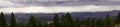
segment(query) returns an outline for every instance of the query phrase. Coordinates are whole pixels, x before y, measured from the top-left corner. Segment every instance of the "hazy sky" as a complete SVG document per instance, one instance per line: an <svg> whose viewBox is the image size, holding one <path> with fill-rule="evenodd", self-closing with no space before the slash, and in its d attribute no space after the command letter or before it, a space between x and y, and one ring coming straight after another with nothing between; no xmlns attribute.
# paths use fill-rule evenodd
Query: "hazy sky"
<svg viewBox="0 0 120 27"><path fill-rule="evenodd" d="M98 12L109 11L116 10L120 10L119 6L120 8L120 0L0 0L0 12L9 13L13 12L16 13L52 13L65 12Z"/></svg>

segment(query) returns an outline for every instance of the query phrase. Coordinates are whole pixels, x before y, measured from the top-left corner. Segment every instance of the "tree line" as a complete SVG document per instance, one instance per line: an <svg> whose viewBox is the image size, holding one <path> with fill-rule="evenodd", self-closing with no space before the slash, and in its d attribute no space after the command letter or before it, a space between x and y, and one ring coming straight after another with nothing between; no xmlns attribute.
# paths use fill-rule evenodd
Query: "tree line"
<svg viewBox="0 0 120 27"><path fill-rule="evenodd" d="M120 24L120 13L118 13L118 15L114 18L116 19L111 19L111 15L110 14L106 15L105 19L99 19L87 17L86 19L82 20L81 20L78 18L77 17L74 21L72 18L71 14L69 13L65 13L67 14L62 15L62 17L59 17L59 15L55 13L53 17L52 21L44 22L44 23L41 21L37 21L35 16L32 16L32 14L27 22L22 22L18 23L16 22L16 18L14 14L15 13L11 13L11 18L10 16L11 19L9 23L6 21L6 18L3 12L1 12L0 15L0 27L113 27Z"/></svg>

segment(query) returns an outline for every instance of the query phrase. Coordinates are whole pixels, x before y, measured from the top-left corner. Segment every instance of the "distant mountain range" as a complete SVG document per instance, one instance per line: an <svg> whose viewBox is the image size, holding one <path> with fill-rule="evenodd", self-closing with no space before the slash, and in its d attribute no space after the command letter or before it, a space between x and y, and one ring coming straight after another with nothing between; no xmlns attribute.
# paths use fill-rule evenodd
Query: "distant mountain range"
<svg viewBox="0 0 120 27"><path fill-rule="evenodd" d="M85 17L98 18L103 18L108 14L110 14L112 18L116 18L115 17L120 11L120 10L114 10L112 11L99 12L75 12L71 13L72 18L75 19L73 18L78 18L79 16L80 19L84 19ZM15 14L16 17L18 21L27 21L28 20L30 15L31 15L35 16L39 21L39 19L43 21L51 20L54 15L54 13L47 14L43 13L34 13L28 14L24 14L20 13L22 14ZM9 16L10 18L10 14L5 14L8 20L10 19ZM64 14L66 13L58 13L60 17Z"/></svg>

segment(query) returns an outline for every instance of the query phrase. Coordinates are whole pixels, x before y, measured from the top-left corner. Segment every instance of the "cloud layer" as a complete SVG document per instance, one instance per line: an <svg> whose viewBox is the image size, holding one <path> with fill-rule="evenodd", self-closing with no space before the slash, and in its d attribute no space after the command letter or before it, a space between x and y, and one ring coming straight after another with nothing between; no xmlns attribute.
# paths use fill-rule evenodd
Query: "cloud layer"
<svg viewBox="0 0 120 27"><path fill-rule="evenodd" d="M71 6L85 5L93 4L97 5L120 5L119 3L120 3L119 1L120 1L120 0L4 0L0 0L0 7L21 7L34 6L68 6L66 5Z"/></svg>
<svg viewBox="0 0 120 27"><path fill-rule="evenodd" d="M119 3L120 0L0 0L0 12L11 13L11 12L18 13L53 13L66 12L98 12L109 11L116 10L120 10L119 6L120 8L120 1Z"/></svg>
<svg viewBox="0 0 120 27"><path fill-rule="evenodd" d="M98 12L109 11L116 10L120 10L120 7L119 9L120 6L102 6L90 5L85 5L81 6L65 6L67 7L63 6L52 6L48 7L38 6L33 6L21 8L6 8L0 9L0 12L11 13L11 12L18 13L53 13L66 12Z"/></svg>

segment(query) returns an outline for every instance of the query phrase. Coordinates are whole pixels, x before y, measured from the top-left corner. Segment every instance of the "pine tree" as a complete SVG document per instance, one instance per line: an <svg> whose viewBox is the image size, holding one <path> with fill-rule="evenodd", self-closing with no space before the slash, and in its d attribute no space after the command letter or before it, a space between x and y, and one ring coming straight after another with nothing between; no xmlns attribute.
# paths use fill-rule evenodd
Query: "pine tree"
<svg viewBox="0 0 120 27"><path fill-rule="evenodd" d="M12 14L11 12L11 21L10 19L11 23L10 21L10 27L16 27L16 19L13 12Z"/></svg>
<svg viewBox="0 0 120 27"><path fill-rule="evenodd" d="M99 18L96 22L96 27L103 27L104 25L104 21L100 19Z"/></svg>
<svg viewBox="0 0 120 27"><path fill-rule="evenodd" d="M110 17L109 13L106 17L105 21L104 24L105 22L105 27L112 27L112 22L110 18Z"/></svg>
<svg viewBox="0 0 120 27"><path fill-rule="evenodd" d="M96 27L96 22L95 18L92 18L91 23L91 27Z"/></svg>
<svg viewBox="0 0 120 27"><path fill-rule="evenodd" d="M64 27L73 27L73 21L71 16L70 13L66 13L66 14L62 16L61 21L61 26Z"/></svg>
<svg viewBox="0 0 120 27"><path fill-rule="evenodd" d="M53 23L54 27L60 27L59 18L58 14L55 14L53 19Z"/></svg>
<svg viewBox="0 0 120 27"><path fill-rule="evenodd" d="M37 27L43 27L42 22L40 21L38 22L37 23Z"/></svg>
<svg viewBox="0 0 120 27"><path fill-rule="evenodd" d="M86 25L86 24L85 20L81 20L80 24L81 22L81 27L85 27Z"/></svg>
<svg viewBox="0 0 120 27"><path fill-rule="evenodd" d="M3 12L1 12L0 17L0 23L1 27L8 27L6 20L6 19Z"/></svg>
<svg viewBox="0 0 120 27"><path fill-rule="evenodd" d="M73 21L71 16L70 13L66 13L65 16L65 25L68 27L73 27Z"/></svg>
<svg viewBox="0 0 120 27"><path fill-rule="evenodd" d="M63 14L61 18L61 24L60 22L61 26L62 27L66 27L65 22L65 16Z"/></svg>
<svg viewBox="0 0 120 27"><path fill-rule="evenodd" d="M34 16L30 16L27 26L28 27L37 27L37 22Z"/></svg>
<svg viewBox="0 0 120 27"><path fill-rule="evenodd" d="M120 24L120 13L119 12L116 18L115 21L116 24Z"/></svg>
<svg viewBox="0 0 120 27"><path fill-rule="evenodd" d="M90 27L91 25L91 21L89 16L87 19L86 17L85 23L84 23L86 27Z"/></svg>
<svg viewBox="0 0 120 27"><path fill-rule="evenodd" d="M74 27L81 27L81 23L79 18L77 18L75 22L77 22L75 24L76 26Z"/></svg>

